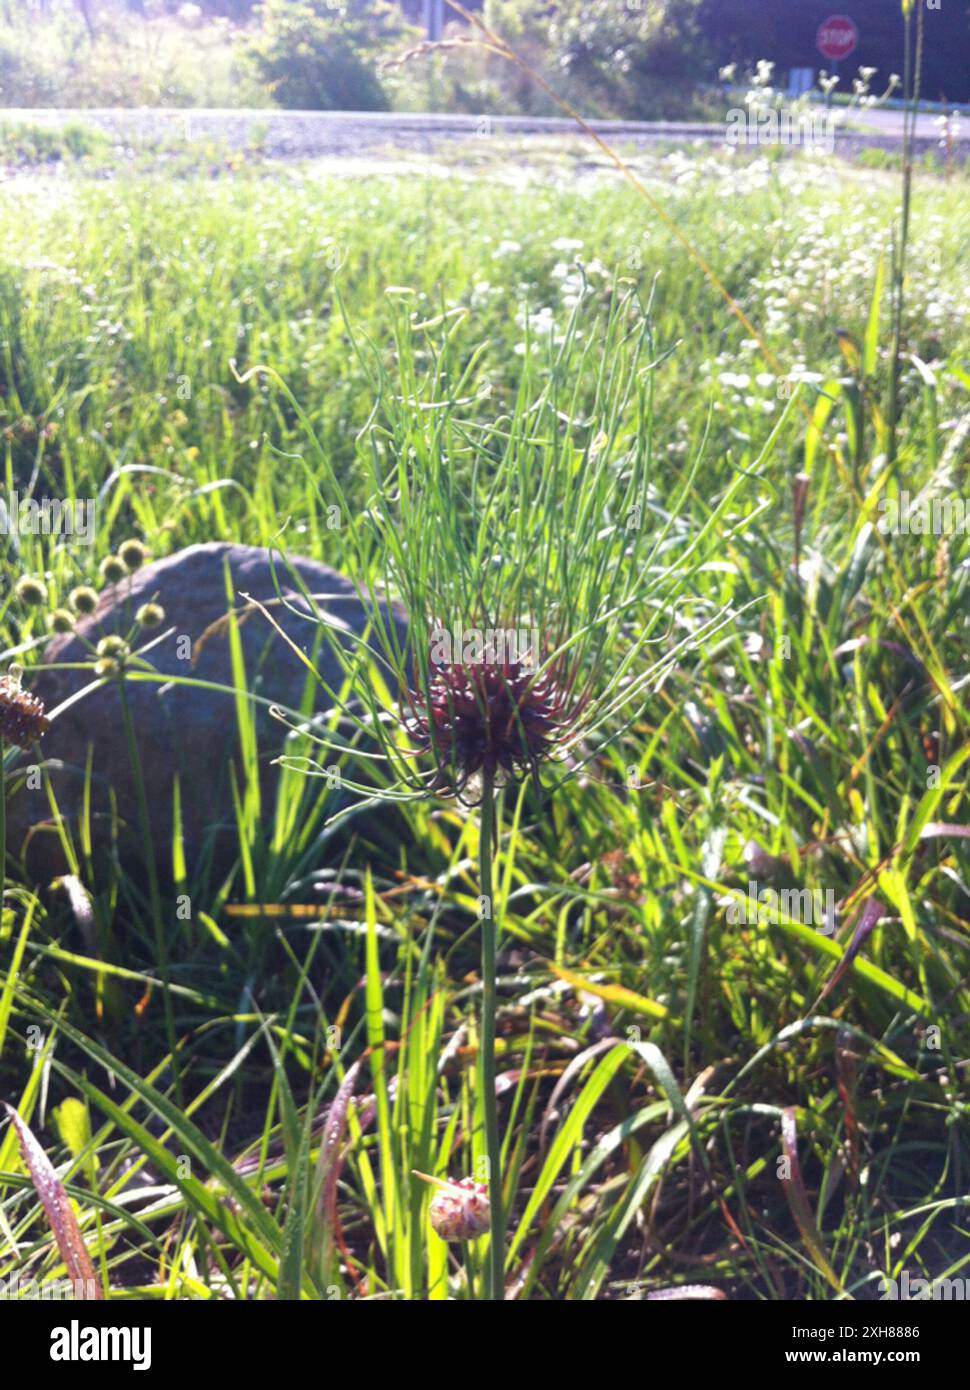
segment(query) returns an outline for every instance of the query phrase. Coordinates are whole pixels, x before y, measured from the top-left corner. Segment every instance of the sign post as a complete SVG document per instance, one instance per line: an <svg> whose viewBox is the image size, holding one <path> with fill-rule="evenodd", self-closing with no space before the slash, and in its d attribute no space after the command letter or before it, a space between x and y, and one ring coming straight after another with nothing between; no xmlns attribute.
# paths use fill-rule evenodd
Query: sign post
<svg viewBox="0 0 970 1390"><path fill-rule="evenodd" d="M858 27L852 19L844 15L832 15L820 25L816 35L816 46L821 55L836 64L841 60L849 56L857 47L859 36Z"/></svg>
<svg viewBox="0 0 970 1390"><path fill-rule="evenodd" d="M444 25L443 0L424 0L424 25L428 40L434 42L441 41Z"/></svg>

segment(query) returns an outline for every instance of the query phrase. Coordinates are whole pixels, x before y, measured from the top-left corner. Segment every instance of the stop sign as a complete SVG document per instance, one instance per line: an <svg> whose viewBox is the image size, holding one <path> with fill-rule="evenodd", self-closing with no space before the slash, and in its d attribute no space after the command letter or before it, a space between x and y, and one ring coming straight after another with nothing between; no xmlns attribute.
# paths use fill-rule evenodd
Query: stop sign
<svg viewBox="0 0 970 1390"><path fill-rule="evenodd" d="M857 46L859 34L858 28L852 19L843 15L832 15L819 26L816 38L816 45L820 53L825 57L832 60L839 60L851 54Z"/></svg>

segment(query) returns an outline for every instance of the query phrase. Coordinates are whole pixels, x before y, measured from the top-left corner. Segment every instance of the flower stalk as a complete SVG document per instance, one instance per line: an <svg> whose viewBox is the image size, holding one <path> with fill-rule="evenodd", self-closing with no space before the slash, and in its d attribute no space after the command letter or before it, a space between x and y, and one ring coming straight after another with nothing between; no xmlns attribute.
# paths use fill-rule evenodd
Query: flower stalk
<svg viewBox="0 0 970 1390"><path fill-rule="evenodd" d="M482 927L482 1008L479 1067L480 1104L484 1122L490 1207L490 1237L487 1286L489 1301L504 1301L505 1234L501 1164L502 1151L497 1112L495 1050L497 1006L496 970L498 929L493 892L493 863L496 817L496 797L493 772L483 773L483 784L479 832L480 887L483 906Z"/></svg>
<svg viewBox="0 0 970 1390"><path fill-rule="evenodd" d="M331 660L326 667L282 631L270 607L248 598L318 681L318 714L272 709L301 741L278 762L307 776L327 777L339 757L341 790L360 798L337 808L328 825L363 807L434 799L477 821L481 999L474 1157L486 1156L490 1239L482 1293L489 1302L505 1298L506 1221L517 1194L504 1173L496 1089L497 960L502 924L495 893L497 829L503 788L530 781L544 799L605 754L619 760L648 699L682 660L737 617L731 605L719 609L692 595L692 580L704 564L744 527L735 512L747 475L739 472L700 517L693 508L701 451L679 479L673 498L661 502L653 479L652 372L660 359L649 315L633 293L616 293L596 344L604 369L584 414L574 400L576 370L588 363L582 299L573 307L554 363L528 354L520 401L502 425L503 463L496 471L491 433L481 440L447 417L423 450L413 444L427 429L427 409L451 401L454 373L464 371L447 339L429 376L418 383L407 377L381 391L382 428L361 437L360 462L366 508L353 506L294 394L270 368L250 368L273 379L305 426L314 456L307 473L322 502L357 520L347 531L345 565L369 620L364 633L341 621L339 606L308 593L284 554L280 564L292 588L277 600L316 629ZM413 361L413 324L402 311L396 329L397 361ZM588 437L586 417L630 421L612 434Z"/></svg>
<svg viewBox="0 0 970 1390"><path fill-rule="evenodd" d="M5 811L6 777L4 764L5 742L2 731L0 731L0 912L5 898L6 876L6 816Z"/></svg>
<svg viewBox="0 0 970 1390"><path fill-rule="evenodd" d="M116 677L127 747L132 768L141 829L143 854L148 881L149 895L163 994L163 1006L167 1043L169 1048L176 1101L181 1106L183 1102L182 1088L177 1055L177 1037L170 985L170 963L151 825L149 806L123 669Z"/></svg>

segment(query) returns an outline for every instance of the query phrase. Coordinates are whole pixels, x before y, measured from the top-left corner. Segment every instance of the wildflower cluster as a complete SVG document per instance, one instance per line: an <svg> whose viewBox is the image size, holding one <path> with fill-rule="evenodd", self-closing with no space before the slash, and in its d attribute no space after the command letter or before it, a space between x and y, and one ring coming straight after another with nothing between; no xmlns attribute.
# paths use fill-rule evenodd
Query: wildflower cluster
<svg viewBox="0 0 970 1390"><path fill-rule="evenodd" d="M135 628L125 638L110 634L94 644L84 641L95 660L95 672L105 678L119 674L131 655L131 640L137 629L151 631L161 626L165 618L164 610L156 601L140 604L134 615ZM100 601L98 591L89 584L80 584L70 590L65 603L58 604L47 615L47 625L54 635L68 635L76 630L78 620L96 615ZM117 553L106 556L100 563L99 574L104 583L110 585L121 583L144 565L151 558L147 547L138 538L129 538L120 544ZM26 609L43 609L50 603L50 589L44 578L25 574L17 582L14 595Z"/></svg>

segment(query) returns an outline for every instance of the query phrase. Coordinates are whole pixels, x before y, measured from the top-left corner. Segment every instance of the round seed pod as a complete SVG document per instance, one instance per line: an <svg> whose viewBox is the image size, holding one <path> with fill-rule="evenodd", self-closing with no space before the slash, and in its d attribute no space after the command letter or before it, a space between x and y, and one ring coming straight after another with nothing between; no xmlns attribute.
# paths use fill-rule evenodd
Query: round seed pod
<svg viewBox="0 0 970 1390"><path fill-rule="evenodd" d="M32 576L23 576L17 583L15 589L17 597L25 606L36 607L45 605L48 601L48 590L43 581Z"/></svg>
<svg viewBox="0 0 970 1390"><path fill-rule="evenodd" d="M149 553L145 545L135 537L123 542L119 548L118 555L129 571L137 570L146 562Z"/></svg>
<svg viewBox="0 0 970 1390"><path fill-rule="evenodd" d="M121 660L128 655L129 650L123 638L115 633L101 639L98 643L96 649L97 656L102 659Z"/></svg>
<svg viewBox="0 0 970 1390"><path fill-rule="evenodd" d="M431 1202L430 1213L431 1226L444 1241L459 1241L473 1239L489 1229L490 1208L486 1184L477 1183L470 1178L464 1178L456 1182L441 1182Z"/></svg>
<svg viewBox="0 0 970 1390"><path fill-rule="evenodd" d="M68 602L71 608L77 613L83 615L91 614L96 610L98 602L97 592L91 587L86 585L73 588L68 597Z"/></svg>
<svg viewBox="0 0 970 1390"><path fill-rule="evenodd" d="M126 564L119 555L109 555L100 563L99 572L106 583L117 583L127 575L128 571Z"/></svg>
<svg viewBox="0 0 970 1390"><path fill-rule="evenodd" d="M49 624L53 632L60 634L72 632L75 626L74 616L67 608L58 608L53 611L49 618Z"/></svg>
<svg viewBox="0 0 970 1390"><path fill-rule="evenodd" d="M153 603L147 603L142 605L136 610L135 619L143 628L150 629L157 628L164 621L165 615L164 610L160 605Z"/></svg>

